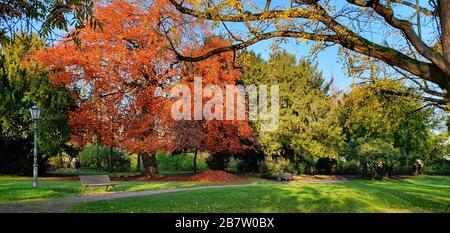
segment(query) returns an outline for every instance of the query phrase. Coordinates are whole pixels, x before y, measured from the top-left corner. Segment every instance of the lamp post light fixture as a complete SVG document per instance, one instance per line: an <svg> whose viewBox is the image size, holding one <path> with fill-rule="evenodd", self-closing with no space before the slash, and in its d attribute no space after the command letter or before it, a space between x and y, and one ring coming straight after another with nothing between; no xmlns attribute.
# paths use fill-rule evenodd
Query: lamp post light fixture
<svg viewBox="0 0 450 233"><path fill-rule="evenodd" d="M40 118L40 115L41 109L35 104L29 109L31 114L34 125L34 146L33 173L33 187L37 187L39 183L38 182L38 167L37 148L37 128L38 122Z"/></svg>

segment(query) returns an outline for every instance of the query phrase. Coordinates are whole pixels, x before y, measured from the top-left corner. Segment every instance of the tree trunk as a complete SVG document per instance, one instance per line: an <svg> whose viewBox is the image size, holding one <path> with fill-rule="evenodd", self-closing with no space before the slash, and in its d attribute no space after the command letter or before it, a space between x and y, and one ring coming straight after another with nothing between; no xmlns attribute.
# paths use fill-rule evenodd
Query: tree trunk
<svg viewBox="0 0 450 233"><path fill-rule="evenodd" d="M142 157L140 153L138 153L137 156L137 160L136 171L139 171L137 172L141 171L141 166L142 168L141 163L141 161Z"/></svg>
<svg viewBox="0 0 450 233"><path fill-rule="evenodd" d="M194 161L193 166L194 164L194 173L197 173L197 156L198 152L199 151L195 150L194 155Z"/></svg>
<svg viewBox="0 0 450 233"><path fill-rule="evenodd" d="M99 150L99 145L98 140L97 138L96 147L96 171L99 171L100 165Z"/></svg>
<svg viewBox="0 0 450 233"><path fill-rule="evenodd" d="M450 61L450 1L446 0L438 0L438 11L442 33L442 44L443 54L445 58L449 61Z"/></svg>
<svg viewBox="0 0 450 233"><path fill-rule="evenodd" d="M372 166L371 173L371 178L373 182L375 180L376 166Z"/></svg>
<svg viewBox="0 0 450 233"><path fill-rule="evenodd" d="M442 31L441 40L442 52L445 59L450 62L450 1L446 0L438 0L438 14L440 22L441 30ZM449 82L450 77L446 76L446 84L445 88L447 92L448 97L450 98L450 80Z"/></svg>
<svg viewBox="0 0 450 233"><path fill-rule="evenodd" d="M367 177L368 172L368 168L367 163L363 163L363 172L362 170L363 176L366 176Z"/></svg>
<svg viewBox="0 0 450 233"><path fill-rule="evenodd" d="M154 154L146 154L142 156L144 168L144 170L142 174L143 175L147 177L151 177L156 175L158 173L157 168L156 159L156 155Z"/></svg>
<svg viewBox="0 0 450 233"><path fill-rule="evenodd" d="M70 156L70 159L67 165L67 168L70 168L71 166L72 160L73 162L73 158L74 157Z"/></svg>
<svg viewBox="0 0 450 233"><path fill-rule="evenodd" d="M110 147L109 160L109 172L112 172L112 163L113 153L113 149L114 148Z"/></svg>

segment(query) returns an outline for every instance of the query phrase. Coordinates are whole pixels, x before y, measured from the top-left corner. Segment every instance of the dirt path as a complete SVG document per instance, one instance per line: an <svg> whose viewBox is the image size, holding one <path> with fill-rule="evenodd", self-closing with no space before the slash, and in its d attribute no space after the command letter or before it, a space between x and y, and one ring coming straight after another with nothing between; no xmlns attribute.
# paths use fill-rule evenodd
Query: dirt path
<svg viewBox="0 0 450 233"><path fill-rule="evenodd" d="M180 188L157 190L144 191L132 192L118 192L102 194L89 195L70 197L56 199L32 201L25 201L6 204L0 204L0 213L62 213L66 211L70 206L80 203L104 200L109 200L123 198L133 197L148 196L165 193L178 192L182 192L206 189L225 188L247 186L252 184L239 184L235 185L226 185L208 186L188 188Z"/></svg>

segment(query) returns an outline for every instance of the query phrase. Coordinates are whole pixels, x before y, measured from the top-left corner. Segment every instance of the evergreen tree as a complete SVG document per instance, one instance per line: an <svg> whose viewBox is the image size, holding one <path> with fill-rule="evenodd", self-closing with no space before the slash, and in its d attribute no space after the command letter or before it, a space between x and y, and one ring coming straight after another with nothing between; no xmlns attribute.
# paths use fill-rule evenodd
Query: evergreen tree
<svg viewBox="0 0 450 233"><path fill-rule="evenodd" d="M307 165L307 172L315 172L315 164L319 158L337 159L340 146L342 142L341 130L329 90L332 82L326 82L322 75L317 69L317 65L306 59L296 60L295 56L290 54L283 50L272 53L268 61L264 61L261 57L252 53L243 54L241 58L245 64L241 81L245 84L266 85L279 85L280 100L280 120L278 129L274 131L260 131L258 124L254 124L259 140L260 149L268 156L289 158L293 165L293 170L299 173L304 172Z"/></svg>
<svg viewBox="0 0 450 233"><path fill-rule="evenodd" d="M71 95L62 87L53 86L48 78L46 70L32 63L27 57L43 45L43 41L39 40L36 35L29 36L21 34L14 37L11 41L4 44L0 49L0 95L0 152L0 171L7 173L30 173L32 162L33 127L29 109L33 103L37 103L42 110L38 128L38 147L40 167L40 172L45 172L44 164L49 157L63 151L66 146L66 142L70 140L69 128L67 126L67 112L71 104Z"/></svg>

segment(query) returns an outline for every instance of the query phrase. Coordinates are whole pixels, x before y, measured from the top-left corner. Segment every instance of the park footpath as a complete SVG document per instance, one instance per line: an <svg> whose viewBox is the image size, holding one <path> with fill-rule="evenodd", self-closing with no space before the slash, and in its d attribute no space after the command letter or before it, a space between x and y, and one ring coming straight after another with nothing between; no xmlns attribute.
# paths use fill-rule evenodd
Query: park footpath
<svg viewBox="0 0 450 233"><path fill-rule="evenodd" d="M4 204L0 204L0 213L64 213L70 207L76 204L96 201L135 197L149 196L167 193L178 192L183 192L207 189L225 188L236 187L249 186L252 184L234 184L232 185L227 185L207 186L187 188L179 188L156 190L129 192L116 192L101 194L96 194L62 198L45 200L40 200L22 201Z"/></svg>
<svg viewBox="0 0 450 233"><path fill-rule="evenodd" d="M68 208L76 204L90 202L106 200L111 200L123 198L138 197L149 196L167 193L180 192L186 192L198 190L224 188L228 188L248 186L252 186L255 184L248 183L246 184L234 184L224 185L206 186L186 188L176 188L144 191L128 192L117 192L97 194L93 194L52 199L44 200L34 200L22 201L0 204L0 213L62 213L67 212ZM282 182L285 184L317 184L342 182L355 177L349 176L334 176L332 179L314 180L303 179L302 181L298 181Z"/></svg>

